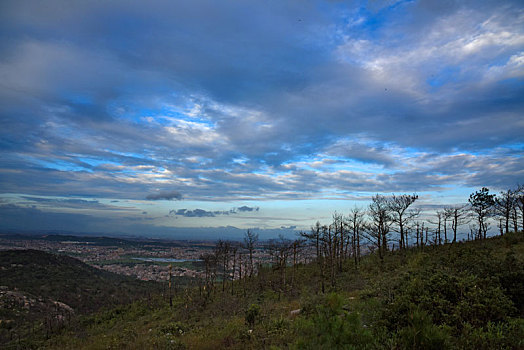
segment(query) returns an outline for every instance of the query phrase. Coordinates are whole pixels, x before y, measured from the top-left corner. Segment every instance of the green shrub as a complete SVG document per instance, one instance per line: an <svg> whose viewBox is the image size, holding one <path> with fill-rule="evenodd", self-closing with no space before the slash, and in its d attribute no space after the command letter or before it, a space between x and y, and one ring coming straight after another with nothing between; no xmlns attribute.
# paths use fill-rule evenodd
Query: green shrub
<svg viewBox="0 0 524 350"><path fill-rule="evenodd" d="M371 349L375 347L375 340L370 330L363 325L359 314L355 312L350 313L343 309L344 299L336 293L332 293L326 297L323 303L317 306L315 314L309 318L299 317L296 322L296 330L298 338L291 348L300 349L349 349L353 348L364 349Z"/></svg>
<svg viewBox="0 0 524 350"><path fill-rule="evenodd" d="M432 350L445 349L449 347L449 338L448 329L443 327L441 328L432 323L431 316L419 308L415 308L410 311L408 325L398 332L397 339L400 348L407 349L425 349Z"/></svg>
<svg viewBox="0 0 524 350"><path fill-rule="evenodd" d="M456 274L439 271L424 270L415 274L407 275L397 280L393 285L387 284L379 288L388 289L388 293L380 290L377 295L389 296L382 298L384 303L383 307L382 324L392 331L406 327L410 321L408 317L414 306L419 307L431 316L434 323L438 325L447 325L456 329L460 329L464 323L469 323L475 326L483 326L489 321L501 321L509 315L515 314L516 310L511 300L504 292L497 278L480 278L474 275L462 273Z"/></svg>
<svg viewBox="0 0 524 350"><path fill-rule="evenodd" d="M254 328L257 319L260 314L260 306L257 304L253 304L247 309L245 317L246 323L250 328Z"/></svg>
<svg viewBox="0 0 524 350"><path fill-rule="evenodd" d="M280 335L285 334L288 330L290 325L290 321L286 319L281 316L281 317L278 318L271 321L269 325L268 332L269 334L274 335Z"/></svg>
<svg viewBox="0 0 524 350"><path fill-rule="evenodd" d="M453 312L453 318L458 329L463 323L469 323L477 327L481 327L485 325L489 322L496 322L504 320L507 316L515 311L513 304L496 283L485 280L477 280L477 283L470 282L465 286L461 300L457 304Z"/></svg>
<svg viewBox="0 0 524 350"><path fill-rule="evenodd" d="M185 334L187 331L187 327L178 322L173 322L159 328L158 332L161 334L166 335L180 336Z"/></svg>
<svg viewBox="0 0 524 350"><path fill-rule="evenodd" d="M475 327L470 324L466 324L463 328L461 336L458 340L460 348L469 349L487 350L492 349L504 350L505 349L522 349L524 346L524 319L512 319L505 322L496 323L494 322L490 322L484 327Z"/></svg>

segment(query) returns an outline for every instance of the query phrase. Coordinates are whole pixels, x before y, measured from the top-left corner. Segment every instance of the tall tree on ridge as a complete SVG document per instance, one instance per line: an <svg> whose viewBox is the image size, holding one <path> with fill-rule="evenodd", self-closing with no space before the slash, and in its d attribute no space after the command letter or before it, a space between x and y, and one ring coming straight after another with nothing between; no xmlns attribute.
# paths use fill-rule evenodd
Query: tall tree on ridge
<svg viewBox="0 0 524 350"><path fill-rule="evenodd" d="M495 203L495 194L490 194L488 188L484 187L479 191L477 191L471 194L469 198L469 202L471 205L471 209L476 216L478 227L477 237L480 239L485 239L489 228L489 224L488 219L492 214L492 210Z"/></svg>
<svg viewBox="0 0 524 350"><path fill-rule="evenodd" d="M460 205L450 206L444 208L444 213L445 217L451 219L451 225L453 232L453 238L452 243L455 243L457 240L457 235L458 227L468 223L469 219L467 213L468 206L464 204Z"/></svg>
<svg viewBox="0 0 524 350"><path fill-rule="evenodd" d="M406 247L405 240L405 235L406 227L415 217L419 215L420 211L418 210L414 210L408 211L408 208L418 199L418 195L415 194L411 195L407 195L405 194L397 196L393 194L387 201L390 213L391 221L396 224L396 230L400 235L400 249L404 249Z"/></svg>
<svg viewBox="0 0 524 350"><path fill-rule="evenodd" d="M524 185L519 184L517 187L515 196L516 204L516 208L520 209L520 214L522 222L521 224L523 232L524 232ZM516 225L516 231L518 231L518 225ZM514 215L518 217L518 214ZM517 209L514 210L517 211Z"/></svg>
<svg viewBox="0 0 524 350"><path fill-rule="evenodd" d="M382 260L386 251L388 250L388 235L390 231L391 217L388 202L388 198L379 194L372 197L372 201L369 207L369 212L370 222L368 228L368 233L375 241L379 254L380 259Z"/></svg>
<svg viewBox="0 0 524 350"><path fill-rule="evenodd" d="M501 191L500 195L495 198L495 212L504 220L505 226L504 225L506 235L509 231L509 227L510 221L514 208L516 204L516 197L514 193L511 189L505 191Z"/></svg>
<svg viewBox="0 0 524 350"><path fill-rule="evenodd" d="M355 263L355 267L357 267L360 261L361 251L360 246L360 242L361 236L365 226L364 217L365 214L362 208L356 207L350 210L348 222L351 232L351 240L352 252Z"/></svg>

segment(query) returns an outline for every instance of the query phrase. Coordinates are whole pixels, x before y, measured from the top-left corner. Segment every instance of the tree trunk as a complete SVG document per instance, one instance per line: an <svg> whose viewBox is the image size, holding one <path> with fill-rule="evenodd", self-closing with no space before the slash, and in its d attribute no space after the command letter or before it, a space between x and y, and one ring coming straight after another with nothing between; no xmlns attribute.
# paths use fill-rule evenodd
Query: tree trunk
<svg viewBox="0 0 524 350"><path fill-rule="evenodd" d="M236 248L233 252L233 264L232 271L233 269L231 280L231 295L234 295L234 281L236 265Z"/></svg>
<svg viewBox="0 0 524 350"><path fill-rule="evenodd" d="M447 232L447 219L448 218L444 217L444 233L445 243L448 243ZM453 243L455 242L455 238L454 237Z"/></svg>

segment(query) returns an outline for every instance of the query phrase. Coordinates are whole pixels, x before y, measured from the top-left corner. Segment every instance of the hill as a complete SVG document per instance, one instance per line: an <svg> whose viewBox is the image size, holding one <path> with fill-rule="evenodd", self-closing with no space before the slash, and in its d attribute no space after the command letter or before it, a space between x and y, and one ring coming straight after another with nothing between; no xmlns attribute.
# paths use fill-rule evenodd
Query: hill
<svg viewBox="0 0 524 350"><path fill-rule="evenodd" d="M77 316L96 311L103 307L111 307L132 301L138 298L160 290L158 284L139 281L94 268L76 259L66 256L52 254L36 250L10 250L0 252L0 301L1 311L0 344L4 344L33 333L49 333L67 324Z"/></svg>
<svg viewBox="0 0 524 350"><path fill-rule="evenodd" d="M404 251L387 252L382 260L375 254L366 255L357 267L352 260L346 260L340 270L333 271L335 279L327 279L319 261L282 268L275 266L261 267L257 276L230 283L203 284L179 290L174 297L172 308L166 301L159 299L154 303L137 302L83 317L81 322L73 327L66 327L62 333L54 336L45 343L47 348L104 349L286 349L516 349L524 347L524 235L519 233L478 241L414 248Z"/></svg>
<svg viewBox="0 0 524 350"><path fill-rule="evenodd" d="M65 241L86 243L98 246L120 246L118 247L127 246L134 247L155 246L178 247L183 245L182 241L173 241L158 239L134 238L128 238L100 236L92 236L65 234L55 234L51 233L47 234L39 233L28 233L24 234L14 233L0 233L0 239L9 240L40 240L52 242L61 242Z"/></svg>

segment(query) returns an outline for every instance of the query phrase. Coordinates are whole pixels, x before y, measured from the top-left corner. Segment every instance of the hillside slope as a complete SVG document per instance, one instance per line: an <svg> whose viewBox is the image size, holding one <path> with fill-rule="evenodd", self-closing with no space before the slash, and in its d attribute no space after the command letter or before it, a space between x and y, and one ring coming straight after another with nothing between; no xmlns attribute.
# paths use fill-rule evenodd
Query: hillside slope
<svg viewBox="0 0 524 350"><path fill-rule="evenodd" d="M196 287L182 290L175 296L172 308L165 300L159 300L157 304L138 302L84 318L80 327L67 329L63 334L52 338L46 344L49 348L102 349L110 348L129 349L270 349L517 349L523 347L524 331L524 235L520 233L486 240L397 252L389 252L382 261L375 255L366 256L357 269L349 259L337 274L334 285L325 283L325 293L322 293L322 281L326 282L318 264L313 263L283 270L263 268L256 277L228 284L224 292L220 284L211 290Z"/></svg>
<svg viewBox="0 0 524 350"><path fill-rule="evenodd" d="M76 259L66 256L52 254L36 250L10 250L0 252L0 316L1 320L0 329L0 344L6 343L20 335L24 337L31 333L45 332L49 333L67 323L76 316L95 311L103 307L110 307L135 300L140 296L158 292L158 285L154 283L147 283L118 275L94 268Z"/></svg>

